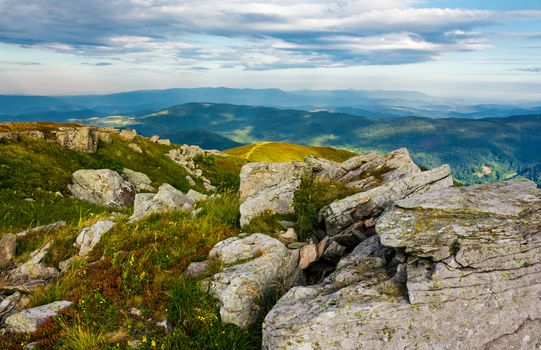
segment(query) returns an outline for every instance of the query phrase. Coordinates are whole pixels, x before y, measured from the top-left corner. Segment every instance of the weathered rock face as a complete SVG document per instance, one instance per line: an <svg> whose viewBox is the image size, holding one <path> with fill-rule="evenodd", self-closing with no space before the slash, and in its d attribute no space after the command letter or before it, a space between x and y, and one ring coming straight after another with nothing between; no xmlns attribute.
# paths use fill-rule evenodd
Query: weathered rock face
<svg viewBox="0 0 541 350"><path fill-rule="evenodd" d="M102 235L106 233L111 230L114 226L116 222L104 220L106 221L99 221L95 224L89 227L84 228L77 237L76 241L76 245L80 247L79 256L84 256L88 255L93 248L100 242Z"/></svg>
<svg viewBox="0 0 541 350"><path fill-rule="evenodd" d="M182 210L189 211L193 210L193 201L180 191L168 184L162 184L156 194L146 193L137 194L135 198L134 208L134 212L130 220L135 221L139 220L153 213L170 211L173 210Z"/></svg>
<svg viewBox="0 0 541 350"><path fill-rule="evenodd" d="M66 301L59 301L53 303L29 309L13 314L6 318L5 323L8 330L15 333L36 332L37 326L44 322L49 318L57 315L59 311L70 306L72 302Z"/></svg>
<svg viewBox="0 0 541 350"><path fill-rule="evenodd" d="M294 194L299 188L301 184L301 178L304 176L311 176L311 167L305 163L298 162L284 163L260 163L250 163L242 167L240 177L240 185L239 194L243 202L240 207L241 217L241 226L248 224L250 220L266 211L272 211L282 215L294 212L293 204Z"/></svg>
<svg viewBox="0 0 541 350"><path fill-rule="evenodd" d="M541 346L541 192L531 181L520 180L488 185L449 188L420 194L396 202L396 206L378 219L376 229L378 234L364 241L338 263L336 271L319 285L292 288L266 317L263 330L263 349L272 349L375 349L533 349Z"/></svg>
<svg viewBox="0 0 541 350"><path fill-rule="evenodd" d="M0 240L0 269L4 267L10 263L11 259L15 256L16 246L16 236L12 234L4 234Z"/></svg>
<svg viewBox="0 0 541 350"><path fill-rule="evenodd" d="M98 144L98 135L96 132L95 128L87 127L60 127L55 133L58 144L64 148L80 152L91 153L96 152Z"/></svg>
<svg viewBox="0 0 541 350"><path fill-rule="evenodd" d="M139 192L154 192L157 190L152 186L152 182L150 179L145 173L137 172L127 168L123 168L123 178L127 181L134 185L135 189Z"/></svg>
<svg viewBox="0 0 541 350"><path fill-rule="evenodd" d="M137 131L134 129L124 129L120 131L118 135L122 138L126 140L132 141L133 140L137 137Z"/></svg>
<svg viewBox="0 0 541 350"><path fill-rule="evenodd" d="M302 176L311 176L311 168L306 164L301 162L279 163L256 162L244 165L241 170L240 177L240 184L239 193L241 200L251 197L265 190L302 178Z"/></svg>
<svg viewBox="0 0 541 350"><path fill-rule="evenodd" d="M387 208L393 205L394 202L415 194L430 191L434 191L445 188L451 187L453 184L450 168L446 165L438 168L416 174L402 179L391 181L367 191L361 192L332 203L328 206L323 208L320 213L320 219L324 222L327 234L336 238L340 242L341 239L348 241L350 236L359 236L361 240L367 237L362 237L362 232L357 232L359 227L364 224L364 219L370 219L379 215Z"/></svg>
<svg viewBox="0 0 541 350"><path fill-rule="evenodd" d="M420 168L411 160L407 149L402 148L383 155L379 155L375 153L353 157L334 167L326 167L318 176L321 181L339 181L347 183L348 187L365 190L373 188L382 184L416 174L421 172Z"/></svg>
<svg viewBox="0 0 541 350"><path fill-rule="evenodd" d="M289 250L279 241L271 237L261 234L254 234L244 238L234 237L218 243L209 253L208 261L212 261L216 264L223 267L221 271L210 277L207 281L208 289L221 303L220 313L222 321L235 324L241 327L246 327L256 321L259 307L264 299L270 296L275 290L278 285L289 287L293 281L293 277L297 267L299 257L297 250ZM193 266L188 270L197 270L200 266Z"/></svg>
<svg viewBox="0 0 541 350"><path fill-rule="evenodd" d="M64 221L58 221L51 224L41 226L28 229L20 232L15 235L18 237L24 237L28 235L33 233L47 231L54 230L67 226L67 223Z"/></svg>
<svg viewBox="0 0 541 350"><path fill-rule="evenodd" d="M116 172L112 170L106 169L93 170L89 169L77 170L73 175L73 184L68 186L69 191L76 197L85 200L98 204L114 207L130 206L133 205L135 196L135 188L130 182L126 181Z"/></svg>

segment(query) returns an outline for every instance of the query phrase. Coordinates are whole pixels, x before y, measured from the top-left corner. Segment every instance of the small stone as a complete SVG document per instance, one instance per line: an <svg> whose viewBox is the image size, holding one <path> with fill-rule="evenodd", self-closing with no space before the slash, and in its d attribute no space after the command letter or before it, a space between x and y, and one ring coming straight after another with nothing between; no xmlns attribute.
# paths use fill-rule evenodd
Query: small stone
<svg viewBox="0 0 541 350"><path fill-rule="evenodd" d="M278 240L280 241L287 246L289 244L297 241L297 235L294 229L295 228L289 228L285 233L278 235Z"/></svg>
<svg viewBox="0 0 541 350"><path fill-rule="evenodd" d="M183 274L186 276L191 277L199 277L206 274L208 272L209 268L209 262L210 261L206 260L205 261L197 262L192 262L184 272Z"/></svg>
<svg viewBox="0 0 541 350"><path fill-rule="evenodd" d="M304 270L308 268L312 264L316 261L318 260L318 245L314 244L310 244L303 246L300 250L300 254L299 267Z"/></svg>
<svg viewBox="0 0 541 350"><path fill-rule="evenodd" d="M128 146L130 149L138 153L143 153L142 149L136 144L134 143L130 143Z"/></svg>
<svg viewBox="0 0 541 350"><path fill-rule="evenodd" d="M161 139L157 141L158 144L170 146L171 144L170 140L168 139Z"/></svg>
<svg viewBox="0 0 541 350"><path fill-rule="evenodd" d="M134 129L124 129L123 131L122 129L118 135L122 138L130 141L134 140L137 136L137 131Z"/></svg>
<svg viewBox="0 0 541 350"><path fill-rule="evenodd" d="M16 250L16 236L12 234L5 234L0 241L0 268L7 266L11 261L11 259L15 256Z"/></svg>
<svg viewBox="0 0 541 350"><path fill-rule="evenodd" d="M193 203L195 203L207 200L208 198L208 196L200 193L192 189L190 189L186 195Z"/></svg>
<svg viewBox="0 0 541 350"><path fill-rule="evenodd" d="M190 186L196 186L196 182L188 175L187 174L186 179L188 182Z"/></svg>
<svg viewBox="0 0 541 350"><path fill-rule="evenodd" d="M24 200L28 202L34 202L36 201L32 198L25 198Z"/></svg>
<svg viewBox="0 0 541 350"><path fill-rule="evenodd" d="M318 253L318 255L317 253L318 258L322 256L329 244L329 239L327 235L325 238L318 243L318 250L317 248Z"/></svg>
<svg viewBox="0 0 541 350"><path fill-rule="evenodd" d="M154 143L157 143L160 138L161 137L157 135L153 135L149 140Z"/></svg>
<svg viewBox="0 0 541 350"><path fill-rule="evenodd" d="M344 255L346 251L346 247L342 246L342 245L335 241L331 241L321 256L324 259L330 261L335 261L339 259Z"/></svg>
<svg viewBox="0 0 541 350"><path fill-rule="evenodd" d="M130 314L136 316L141 316L141 310L138 309L134 307L132 307L131 311L130 309Z"/></svg>

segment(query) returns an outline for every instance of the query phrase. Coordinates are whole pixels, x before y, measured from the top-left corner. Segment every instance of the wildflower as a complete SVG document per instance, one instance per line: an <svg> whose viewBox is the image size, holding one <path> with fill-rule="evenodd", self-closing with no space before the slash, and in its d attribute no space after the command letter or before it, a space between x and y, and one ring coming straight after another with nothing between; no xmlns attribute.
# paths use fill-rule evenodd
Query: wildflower
<svg viewBox="0 0 541 350"><path fill-rule="evenodd" d="M145 277L146 275L146 273L144 270L139 276L139 277L142 281Z"/></svg>
<svg viewBox="0 0 541 350"><path fill-rule="evenodd" d="M142 341L142 343L146 343L147 339L147 337L145 336L143 336Z"/></svg>
<svg viewBox="0 0 541 350"><path fill-rule="evenodd" d="M152 340L151 342L151 346L154 347L156 347L156 343L155 340Z"/></svg>

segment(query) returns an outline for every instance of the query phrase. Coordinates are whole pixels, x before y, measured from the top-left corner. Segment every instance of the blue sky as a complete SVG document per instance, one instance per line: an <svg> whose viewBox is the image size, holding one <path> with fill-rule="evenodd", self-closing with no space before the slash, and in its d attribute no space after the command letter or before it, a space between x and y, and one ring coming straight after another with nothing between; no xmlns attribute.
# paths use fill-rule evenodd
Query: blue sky
<svg viewBox="0 0 541 350"><path fill-rule="evenodd" d="M506 1L502 0L340 0L332 1L310 0L233 1L223 0L93 0L0 0L0 93L47 94L99 93L130 90L177 87L216 86L295 89L352 89L416 90L437 96L462 97L485 101L541 100L541 0Z"/></svg>

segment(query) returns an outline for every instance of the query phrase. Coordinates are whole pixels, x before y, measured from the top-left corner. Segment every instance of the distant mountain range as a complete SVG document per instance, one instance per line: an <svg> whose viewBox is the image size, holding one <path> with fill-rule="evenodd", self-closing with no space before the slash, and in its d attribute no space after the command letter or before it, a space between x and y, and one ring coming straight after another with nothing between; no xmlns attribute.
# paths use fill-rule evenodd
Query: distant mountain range
<svg viewBox="0 0 541 350"><path fill-rule="evenodd" d="M0 95L0 120L55 120L60 114L78 117L106 116L116 114L125 114L142 115L158 109L180 104L195 102L222 103L298 109L313 111L322 110L365 116L391 118L409 116L415 116L431 118L469 118L502 117L514 115L535 114L541 113L541 103L501 104L473 104L463 101L456 101L434 97L415 91L328 90L322 91L309 90L287 91L276 89L191 88L178 88L163 90L146 90L100 95L60 96L34 96Z"/></svg>
<svg viewBox="0 0 541 350"><path fill-rule="evenodd" d="M264 141L275 141L317 146L335 146L359 151L372 150L388 151L407 146L416 162L426 167L433 167L446 163L452 164L456 178L466 183L473 183L500 180L522 175L541 183L541 115L516 116L504 118L466 119L449 118L445 119L434 119L414 117L390 118L363 117L350 114L324 111L310 112L299 110L264 107L206 103L187 103L140 116L81 119L75 121L106 126L133 127L145 135L157 134L170 139L176 143L196 143L208 148L222 149Z"/></svg>

